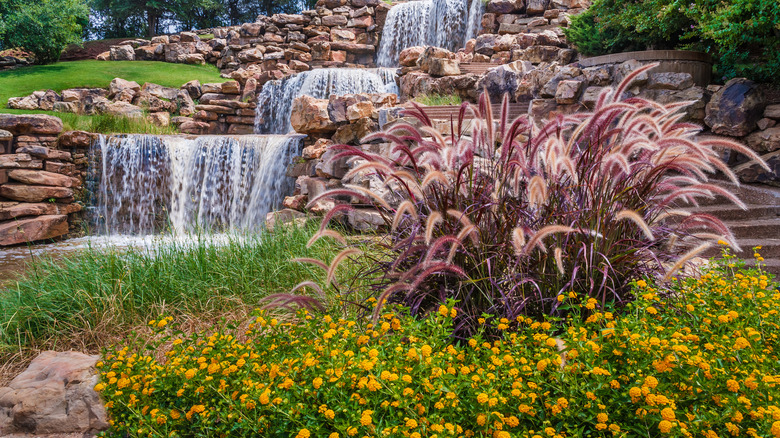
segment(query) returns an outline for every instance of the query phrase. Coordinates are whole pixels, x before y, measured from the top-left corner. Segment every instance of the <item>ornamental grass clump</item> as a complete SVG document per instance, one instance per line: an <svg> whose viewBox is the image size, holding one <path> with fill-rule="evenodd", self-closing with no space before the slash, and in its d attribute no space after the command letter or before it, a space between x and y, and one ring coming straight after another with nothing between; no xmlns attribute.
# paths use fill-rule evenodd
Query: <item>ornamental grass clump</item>
<svg viewBox="0 0 780 438"><path fill-rule="evenodd" d="M662 104L639 98L621 99L633 79L655 66L651 64L632 73L616 88L602 91L592 112L560 115L538 128L525 117L508 121L508 102L505 98L499 119L495 121L487 94L483 94L478 105L462 104L457 121L451 122L450 136L437 130L420 107L406 112L422 126L402 123L365 139L390 142L393 158L342 144L336 158L357 157L346 179L366 174L381 182L384 197L356 184L324 193L310 202L348 197L371 205L385 217L390 229L385 248L390 260L378 262L381 279L376 282L377 311L387 302L401 303L417 315L430 311L449 298L458 301L462 311L456 324L456 333L472 334L482 313L514 320L519 316L566 315L561 297L572 290L603 303L628 301L629 281L644 276L663 278L706 249L709 241L735 242L727 227L714 216L676 211L678 206L721 195L742 206L738 198L718 185L708 183L708 175L718 170L738 181L714 149L728 147L759 161L758 155L736 142L718 138L698 138L701 127L683 121L686 103ZM353 208L349 203L341 203L326 216L316 237L343 238L326 224ZM320 264L334 282L336 267L346 257L336 257L330 265ZM466 115L474 115L467 130ZM342 255L356 255L350 247Z"/></svg>

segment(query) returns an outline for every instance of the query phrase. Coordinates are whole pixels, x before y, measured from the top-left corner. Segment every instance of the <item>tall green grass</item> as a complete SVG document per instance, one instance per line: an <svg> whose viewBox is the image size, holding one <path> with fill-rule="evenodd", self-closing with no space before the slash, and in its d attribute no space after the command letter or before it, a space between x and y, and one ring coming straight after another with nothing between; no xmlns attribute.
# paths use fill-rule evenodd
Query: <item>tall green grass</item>
<svg viewBox="0 0 780 438"><path fill-rule="evenodd" d="M320 241L308 249L306 243L316 231L317 224L310 223L302 228L290 227L213 245L206 237L186 244L166 243L154 249L108 250L88 249L72 257L58 260L44 258L36 261L24 276L0 292L0 362L29 349L54 348L78 348L82 350L96 351L163 313L188 318L195 324L232 314L244 315L271 294L288 292L296 285L305 280L321 278L323 272L319 268L291 261L295 257L331 258L340 250L336 243ZM357 264L353 264L348 269L357 269Z"/></svg>
<svg viewBox="0 0 780 438"><path fill-rule="evenodd" d="M460 96L456 94L443 95L439 94L423 94L415 97L414 100L417 102L427 106L459 105L463 102Z"/></svg>
<svg viewBox="0 0 780 438"><path fill-rule="evenodd" d="M179 132L175 126L171 125L164 127L158 126L150 122L145 118L131 118L107 114L88 116L69 113L55 113L63 122L64 131L80 130L94 133L111 134L123 134L138 133L160 135L175 134Z"/></svg>

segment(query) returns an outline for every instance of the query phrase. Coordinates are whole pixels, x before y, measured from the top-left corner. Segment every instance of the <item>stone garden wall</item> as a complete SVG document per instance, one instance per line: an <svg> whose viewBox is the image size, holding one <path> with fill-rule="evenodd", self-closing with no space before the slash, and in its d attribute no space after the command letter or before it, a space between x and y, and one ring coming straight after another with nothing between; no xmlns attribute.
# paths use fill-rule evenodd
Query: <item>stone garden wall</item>
<svg viewBox="0 0 780 438"><path fill-rule="evenodd" d="M60 136L63 125L58 118L44 115L22 115L0 114L0 246L11 245L56 238L80 232L80 218L78 214L82 209L81 197L87 165L86 152L92 140L91 134L75 132Z"/></svg>
<svg viewBox="0 0 780 438"><path fill-rule="evenodd" d="M212 63L225 72L230 72L242 69L251 69L260 74L259 80L278 79L291 73L308 70L312 66L341 67L356 65L365 67L373 65L380 32L390 6L380 0L320 0L315 10L307 11L297 15L279 14L270 17L260 16L255 23L247 23L240 26L211 29L214 37L204 41L197 33L186 32L176 35L155 37L150 40L134 40L113 48L97 57L104 60L150 60L194 64Z"/></svg>

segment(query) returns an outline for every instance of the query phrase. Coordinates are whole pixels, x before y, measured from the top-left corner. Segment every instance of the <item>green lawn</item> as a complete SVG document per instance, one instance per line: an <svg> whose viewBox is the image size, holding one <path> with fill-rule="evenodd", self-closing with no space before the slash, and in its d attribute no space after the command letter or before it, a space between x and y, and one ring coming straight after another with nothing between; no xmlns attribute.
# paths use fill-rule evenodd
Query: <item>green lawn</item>
<svg viewBox="0 0 780 438"><path fill-rule="evenodd" d="M9 110L5 107L9 98L30 95L33 91L50 89L58 91L71 88L86 87L102 88L107 87L112 79L118 77L140 83L149 82L170 87L179 87L188 81L198 79L201 83L224 82L218 69L212 65L201 66L149 61L103 61L90 60L86 61L63 62L42 66L35 66L0 72L0 112L29 113L30 111Z"/></svg>

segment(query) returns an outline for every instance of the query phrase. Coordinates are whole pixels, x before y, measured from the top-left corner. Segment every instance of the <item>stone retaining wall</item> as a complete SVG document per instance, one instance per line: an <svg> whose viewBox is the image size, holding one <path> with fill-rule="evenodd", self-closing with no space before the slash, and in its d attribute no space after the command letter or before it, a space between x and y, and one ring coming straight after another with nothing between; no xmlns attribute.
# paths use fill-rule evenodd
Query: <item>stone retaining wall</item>
<svg viewBox="0 0 780 438"><path fill-rule="evenodd" d="M87 166L86 150L91 142L91 136L86 133L72 133L60 137L63 123L55 117L43 115L20 115L0 114L0 246L13 245L62 237L71 233L79 233L80 219L77 214L84 207L78 201L82 195L82 188Z"/></svg>
<svg viewBox="0 0 780 438"><path fill-rule="evenodd" d="M195 32L186 32L176 35L154 37L150 40L139 39L126 42L97 57L103 60L148 60L195 64L213 64L227 73L243 69L251 69L259 74L261 82L271 79L278 79L291 73L308 70L313 66L344 67L352 65L373 66L382 26L390 6L380 0L320 0L315 10L307 11L297 15L279 14L270 17L260 16L255 23L248 23L238 26L211 29L214 38L204 41Z"/></svg>

